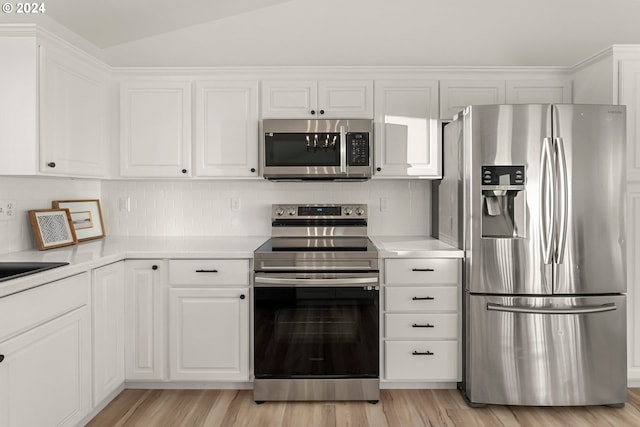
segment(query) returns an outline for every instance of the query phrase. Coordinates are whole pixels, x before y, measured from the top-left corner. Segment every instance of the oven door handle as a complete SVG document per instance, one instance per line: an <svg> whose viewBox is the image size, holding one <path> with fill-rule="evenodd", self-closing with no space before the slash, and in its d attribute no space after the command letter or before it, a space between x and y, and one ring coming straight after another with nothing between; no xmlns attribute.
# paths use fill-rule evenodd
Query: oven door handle
<svg viewBox="0 0 640 427"><path fill-rule="evenodd" d="M255 286L301 286L344 285L378 285L378 277L371 278L367 277L351 278L310 279L300 278L284 278L262 277L255 277L254 280Z"/></svg>

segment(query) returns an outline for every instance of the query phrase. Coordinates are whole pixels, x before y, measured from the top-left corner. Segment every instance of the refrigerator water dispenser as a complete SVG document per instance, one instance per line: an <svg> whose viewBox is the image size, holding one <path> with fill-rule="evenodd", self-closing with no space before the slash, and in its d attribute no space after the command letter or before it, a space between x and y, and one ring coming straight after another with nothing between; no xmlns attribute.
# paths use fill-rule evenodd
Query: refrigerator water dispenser
<svg viewBox="0 0 640 427"><path fill-rule="evenodd" d="M525 238L525 214L526 200L524 188L525 177L524 166L482 166L482 237L489 238Z"/></svg>

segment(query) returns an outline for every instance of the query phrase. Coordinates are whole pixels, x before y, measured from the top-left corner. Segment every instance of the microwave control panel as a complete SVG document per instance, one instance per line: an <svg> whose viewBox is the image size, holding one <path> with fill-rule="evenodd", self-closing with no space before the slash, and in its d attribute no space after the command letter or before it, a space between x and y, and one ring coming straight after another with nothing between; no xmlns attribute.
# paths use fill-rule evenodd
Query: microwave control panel
<svg viewBox="0 0 640 427"><path fill-rule="evenodd" d="M347 134L347 150L348 160L347 162L349 166L369 166L369 159L370 155L369 150L369 133L359 133L355 132Z"/></svg>

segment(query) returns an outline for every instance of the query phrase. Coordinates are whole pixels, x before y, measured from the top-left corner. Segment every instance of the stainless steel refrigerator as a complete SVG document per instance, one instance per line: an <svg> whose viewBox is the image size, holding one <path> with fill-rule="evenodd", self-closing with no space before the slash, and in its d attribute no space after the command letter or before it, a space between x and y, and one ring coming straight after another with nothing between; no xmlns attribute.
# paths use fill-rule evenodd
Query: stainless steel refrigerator
<svg viewBox="0 0 640 427"><path fill-rule="evenodd" d="M444 178L434 185L433 192L438 207L433 232L438 238L464 249L463 291L463 370L460 388L468 404L545 405L623 405L626 400L626 296L625 209L625 155L626 113L624 105L500 105L467 107L444 127Z"/></svg>

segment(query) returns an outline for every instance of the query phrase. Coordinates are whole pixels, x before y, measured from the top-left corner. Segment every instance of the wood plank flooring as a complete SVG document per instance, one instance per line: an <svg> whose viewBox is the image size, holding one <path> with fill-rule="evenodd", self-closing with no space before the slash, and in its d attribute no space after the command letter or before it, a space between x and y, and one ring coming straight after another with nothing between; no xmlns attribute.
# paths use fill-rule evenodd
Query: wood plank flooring
<svg viewBox="0 0 640 427"><path fill-rule="evenodd" d="M251 390L125 390L89 423L88 427L119 427L124 426L165 427L338 427L366 426L379 427L457 426L470 427L547 427L560 426L564 427L609 426L613 427L640 426L640 388L630 389L627 404L619 409L602 406L586 407L533 407L489 406L478 409L468 408L456 390L381 390L381 400L377 405L364 402L268 402L262 405L255 405Z"/></svg>

